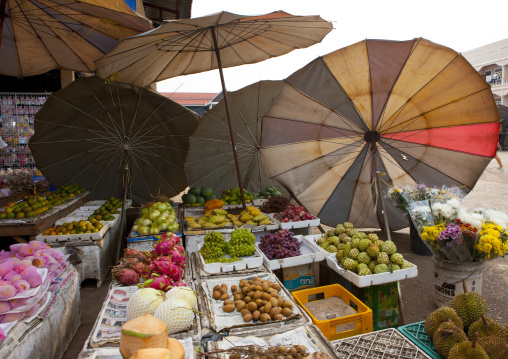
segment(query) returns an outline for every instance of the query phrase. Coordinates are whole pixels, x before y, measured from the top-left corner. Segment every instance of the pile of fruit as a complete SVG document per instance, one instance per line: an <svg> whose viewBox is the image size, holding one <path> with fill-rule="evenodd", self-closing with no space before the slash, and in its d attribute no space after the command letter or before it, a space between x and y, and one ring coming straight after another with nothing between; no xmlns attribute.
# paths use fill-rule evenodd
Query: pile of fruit
<svg viewBox="0 0 508 359"><path fill-rule="evenodd" d="M277 197L282 196L282 193L279 191L273 186L267 186L265 190L264 191L260 191L258 195L254 197L256 198L254 199L259 199Z"/></svg>
<svg viewBox="0 0 508 359"><path fill-rule="evenodd" d="M352 271L360 276L389 272L412 267L412 264L405 260L401 254L397 253L397 249L395 243L391 241L381 241L376 234L372 233L368 234L361 232L353 228L353 224L348 221L343 224L338 224L335 229L330 230L322 237L317 240L317 244L328 252L332 253L336 253L336 258L346 270Z"/></svg>
<svg viewBox="0 0 508 359"><path fill-rule="evenodd" d="M103 227L102 222L93 219L85 222L85 220L75 221L68 223L67 222L60 225L50 227L41 234L48 236L51 235L69 235L91 233L98 233Z"/></svg>
<svg viewBox="0 0 508 359"><path fill-rule="evenodd" d="M235 310L241 314L245 322L256 321L266 322L283 320L284 317L290 317L293 313L293 303L284 299L280 294L281 286L277 283L256 277L251 280L242 279L239 283L238 287L233 284L230 289L231 295L229 295L227 284L216 285L213 289L212 298L216 300L222 300L224 304L222 308L224 312L232 312ZM232 295L233 299L230 299Z"/></svg>
<svg viewBox="0 0 508 359"><path fill-rule="evenodd" d="M450 307L440 307L425 319L425 332L431 338L436 349L443 358L454 359L503 359L508 358L508 324L504 326L487 317L487 303L482 296L474 292L468 292L465 284L463 281L464 293L458 294L450 303Z"/></svg>
<svg viewBox="0 0 508 359"><path fill-rule="evenodd" d="M186 194L182 195L182 200L185 206L190 206L195 207L202 206L204 203L217 198L213 193L213 189L209 187L191 187Z"/></svg>
<svg viewBox="0 0 508 359"><path fill-rule="evenodd" d="M166 291L170 289L174 286L184 286L183 277L186 259L180 238L173 234L164 233L161 238L154 246L154 250L148 253L139 251L135 249L126 249L121 260L121 264L113 268L112 272L115 279L119 282L125 285L134 285L139 283L141 279L145 279L144 283L140 286L153 288L159 290Z"/></svg>
<svg viewBox="0 0 508 359"><path fill-rule="evenodd" d="M222 191L222 196L220 200L227 204L234 205L242 204L241 199L240 189L237 187L231 189ZM245 201L249 201L255 198L255 195L245 189L243 190L244 194L244 197Z"/></svg>
<svg viewBox="0 0 508 359"><path fill-rule="evenodd" d="M287 223L288 222L294 222L312 220L316 218L316 217L307 212L304 207L297 204L292 205L290 203L283 212L275 213L275 218L281 222Z"/></svg>
<svg viewBox="0 0 508 359"><path fill-rule="evenodd" d="M108 221L112 221L116 218L112 215L120 213L119 209L121 209L123 204L122 200L118 198L110 197L101 207L93 212L93 214L88 217L88 220L93 220L91 219Z"/></svg>
<svg viewBox="0 0 508 359"><path fill-rule="evenodd" d="M42 283L42 277L36 270L40 268L47 268L49 281L54 282L56 277L58 277L68 265L65 256L60 252L51 248L45 243L38 241L32 241L29 243L15 244L10 246L10 251L0 251L0 323L7 323L21 320L26 317L31 317L37 313L42 305L41 300L43 294L40 290L31 296L27 297L29 289L38 288ZM25 298L15 298L21 295Z"/></svg>
<svg viewBox="0 0 508 359"><path fill-rule="evenodd" d="M203 245L199 251L206 263L214 263L218 262L223 263L227 263L242 260L240 257L252 256L255 252L255 236L249 229L243 228L234 230L231 234L231 238L227 243L221 233L213 231L206 234ZM226 257L227 254L231 257Z"/></svg>
<svg viewBox="0 0 508 359"><path fill-rule="evenodd" d="M160 233L168 231L173 232L177 231L179 227L176 217L176 212L169 202L155 202L149 207L142 208L140 212L140 216L133 228L131 229L141 235L147 235L149 234L156 235Z"/></svg>
<svg viewBox="0 0 508 359"><path fill-rule="evenodd" d="M294 233L287 229L276 232L268 234L261 236L261 240L259 244L259 248L266 256L269 260L285 258L299 256L301 243L294 237Z"/></svg>
<svg viewBox="0 0 508 359"><path fill-rule="evenodd" d="M241 227L245 225L258 226L266 225L273 222L255 206L248 206L246 210L244 210L238 215L234 215L227 212L226 210L218 208L211 210L206 210L203 216L199 217L186 216L184 219L190 229L209 229L226 228L234 226Z"/></svg>
<svg viewBox="0 0 508 359"><path fill-rule="evenodd" d="M303 359L307 358L320 359L332 359L327 354L319 352L320 353L307 354L307 348L303 345L298 345L288 346L280 345L276 347L274 346L268 346L248 345L250 346L235 347L224 350L209 350L206 355L211 358L215 358L222 355L227 355L231 359L255 359L259 358L294 359Z"/></svg>

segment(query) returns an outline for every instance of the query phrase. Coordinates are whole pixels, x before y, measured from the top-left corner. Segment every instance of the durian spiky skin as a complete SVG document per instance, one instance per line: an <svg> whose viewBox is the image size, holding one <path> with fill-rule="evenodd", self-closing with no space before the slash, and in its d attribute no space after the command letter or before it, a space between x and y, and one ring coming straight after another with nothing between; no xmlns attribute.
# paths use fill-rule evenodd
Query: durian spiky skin
<svg viewBox="0 0 508 359"><path fill-rule="evenodd" d="M489 318L484 317L487 322L486 326L482 318L476 321L469 327L468 332L468 338L472 341L476 333L478 334L478 338L481 338L489 336L497 336L501 335L503 331L503 327L499 324Z"/></svg>
<svg viewBox="0 0 508 359"><path fill-rule="evenodd" d="M478 343L485 351L490 359L504 359L508 358L508 341L500 337L496 336L489 336L478 339Z"/></svg>
<svg viewBox="0 0 508 359"><path fill-rule="evenodd" d="M465 329L468 330L469 326L471 325L480 318L481 314L487 314L487 305L485 300L478 293L472 292L467 292L459 294L450 302L450 306L454 309L462 320L464 324Z"/></svg>
<svg viewBox="0 0 508 359"><path fill-rule="evenodd" d="M435 332L433 336L433 342L435 347L438 352L443 358L447 358L449 353L450 349L457 344L468 340L467 336L463 330L459 328L452 322L448 321L441 324Z"/></svg>
<svg viewBox="0 0 508 359"><path fill-rule="evenodd" d="M472 347L472 343L468 341L457 344L450 349L447 359L489 359L489 357L485 351L480 345L476 344L474 348Z"/></svg>
<svg viewBox="0 0 508 359"><path fill-rule="evenodd" d="M431 339L441 323L451 320L459 329L463 329L463 323L462 321L453 308L449 307L440 307L429 315L426 319L424 324L426 333Z"/></svg>

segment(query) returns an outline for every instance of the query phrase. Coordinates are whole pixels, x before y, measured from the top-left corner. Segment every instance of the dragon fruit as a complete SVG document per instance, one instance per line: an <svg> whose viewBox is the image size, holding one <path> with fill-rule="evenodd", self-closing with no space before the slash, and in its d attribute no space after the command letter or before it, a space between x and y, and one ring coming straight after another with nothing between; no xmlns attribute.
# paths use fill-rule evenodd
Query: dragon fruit
<svg viewBox="0 0 508 359"><path fill-rule="evenodd" d="M139 251L139 250L131 248L127 248L126 250L125 248L124 254L123 256L124 260L128 258L134 258L138 260L138 262L146 263L148 260L148 256L144 253Z"/></svg>
<svg viewBox="0 0 508 359"><path fill-rule="evenodd" d="M4 285L0 286L0 300L5 300L9 299L14 296L17 292L16 288L12 285L10 284L6 284L8 285Z"/></svg>
<svg viewBox="0 0 508 359"><path fill-rule="evenodd" d="M12 270L15 264L14 265L14 260L11 258L6 258L0 262L0 277L1 277L5 276L8 272Z"/></svg>
<svg viewBox="0 0 508 359"><path fill-rule="evenodd" d="M169 253L170 258L171 256L171 261L176 265L182 268L184 268L185 267L186 257L180 252L176 250L171 250Z"/></svg>
<svg viewBox="0 0 508 359"><path fill-rule="evenodd" d="M3 314L11 310L11 306L9 301L0 301L0 314Z"/></svg>
<svg viewBox="0 0 508 359"><path fill-rule="evenodd" d="M114 267L112 270L113 277L119 282L125 285L133 285L139 283L140 278L137 272L131 269L121 266L117 266L119 267Z"/></svg>
<svg viewBox="0 0 508 359"><path fill-rule="evenodd" d="M5 339L6 336L4 331L1 327L0 329L0 340L1 342L4 338Z"/></svg>
<svg viewBox="0 0 508 359"><path fill-rule="evenodd" d="M15 281L14 282L13 280L12 285L16 288L17 292L22 292L26 291L30 289L30 285L26 280L20 279Z"/></svg>
<svg viewBox="0 0 508 359"><path fill-rule="evenodd" d="M167 276L165 275L159 276L155 274L151 274L153 275L146 281L145 282L143 286L153 288L159 290L167 291L172 288L173 284L173 280Z"/></svg>
<svg viewBox="0 0 508 359"><path fill-rule="evenodd" d="M132 268L136 266L136 264L140 263L138 259L134 257L128 257L123 259L122 264L123 265L127 267Z"/></svg>

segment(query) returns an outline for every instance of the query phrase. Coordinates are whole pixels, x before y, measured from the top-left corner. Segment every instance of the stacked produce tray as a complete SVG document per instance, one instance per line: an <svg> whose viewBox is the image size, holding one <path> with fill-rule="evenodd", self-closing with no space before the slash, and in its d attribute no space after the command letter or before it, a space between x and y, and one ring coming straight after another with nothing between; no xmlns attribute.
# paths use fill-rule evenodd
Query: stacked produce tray
<svg viewBox="0 0 508 359"><path fill-rule="evenodd" d="M371 333L356 336L331 342L332 348L335 355L340 359L431 359L428 355L416 345L395 329L390 328Z"/></svg>
<svg viewBox="0 0 508 359"><path fill-rule="evenodd" d="M100 222L104 225L99 232L95 233L72 234L58 235L46 235L40 234L35 238L36 240L50 244L54 243L78 241L83 242L91 242L100 240L104 237L107 232L109 228L109 224L106 222Z"/></svg>
<svg viewBox="0 0 508 359"><path fill-rule="evenodd" d="M193 271L192 276L194 280L202 280L215 277L224 276L232 277L237 276L242 276L249 275L253 273L258 273L262 272L267 273L272 273L270 269L265 265L263 261L259 267L248 268L241 270L236 270L232 272L209 273L205 271L203 263L200 258L199 252L190 253L190 260L192 263L192 269Z"/></svg>
<svg viewBox="0 0 508 359"><path fill-rule="evenodd" d="M402 326L397 329L409 339L430 356L435 359L442 359L441 355L437 351L434 345L432 340L426 333L424 327L424 321L414 323Z"/></svg>

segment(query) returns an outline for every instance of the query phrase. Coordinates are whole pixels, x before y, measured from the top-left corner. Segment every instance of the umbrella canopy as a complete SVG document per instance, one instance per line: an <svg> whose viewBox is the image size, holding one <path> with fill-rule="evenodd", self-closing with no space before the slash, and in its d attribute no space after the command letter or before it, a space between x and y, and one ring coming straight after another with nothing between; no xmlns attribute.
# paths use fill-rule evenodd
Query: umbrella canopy
<svg viewBox="0 0 508 359"><path fill-rule="evenodd" d="M125 1L107 0L0 0L0 74L21 77L41 74L53 69L60 68L77 71L90 72L95 70L95 61L114 48L120 39L138 34L153 28L150 21L131 10Z"/></svg>
<svg viewBox="0 0 508 359"><path fill-rule="evenodd" d="M375 180L377 172L386 173L381 184L383 192L393 185L401 186L415 184L461 186L467 192L472 189L484 169L495 154L499 125L499 118L490 87L466 60L455 51L424 39L416 39L407 41L366 40L336 51L315 60L286 79L278 97L263 119L261 153L265 169L270 177L287 186L311 212L319 216L323 223L330 225L349 221L360 227L379 227L382 219L381 206L376 206ZM388 201L387 210L392 230L407 227L407 218Z"/></svg>
<svg viewBox="0 0 508 359"><path fill-rule="evenodd" d="M177 76L197 73L220 68L214 50L219 50L224 68L259 62L288 53L299 48L305 48L318 43L331 31L333 25L317 16L296 16L280 11L260 16L245 16L224 12L197 18L167 21L157 29L122 41L113 51L97 62L97 74L101 77L106 78L112 75L118 81L144 87L152 83Z"/></svg>
<svg viewBox="0 0 508 359"><path fill-rule="evenodd" d="M276 182L269 179L262 165L259 151L261 139L261 127L262 117L279 93L283 81L262 81L228 94L231 101L231 116L235 130L235 140L237 147L241 173L243 180L244 188L252 192L256 193L272 185L279 186ZM222 189L229 189L237 186L236 169L233 159L231 143L224 101L221 101L204 115L195 132L190 139L190 145L185 164L185 169L190 186L207 186L215 189L215 194L220 197Z"/></svg>
<svg viewBox="0 0 508 359"><path fill-rule="evenodd" d="M52 94L37 114L35 120L35 133L31 138L29 144L38 168L51 183L57 186L69 183L76 183L90 191L92 199L100 199L123 195L123 169L126 164L129 168L130 184L129 190L135 205L147 202L160 193L168 197L175 196L187 187L187 181L183 167L189 144L189 138L196 128L199 120L199 115L153 91L119 83L106 85L102 79L95 77L84 78L80 77L65 88Z"/></svg>

